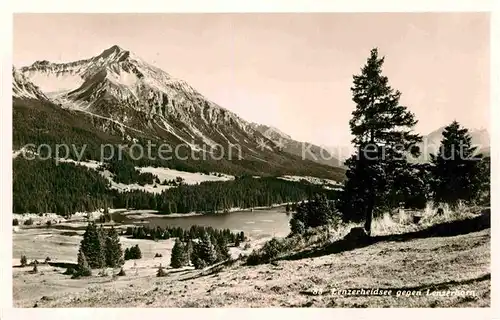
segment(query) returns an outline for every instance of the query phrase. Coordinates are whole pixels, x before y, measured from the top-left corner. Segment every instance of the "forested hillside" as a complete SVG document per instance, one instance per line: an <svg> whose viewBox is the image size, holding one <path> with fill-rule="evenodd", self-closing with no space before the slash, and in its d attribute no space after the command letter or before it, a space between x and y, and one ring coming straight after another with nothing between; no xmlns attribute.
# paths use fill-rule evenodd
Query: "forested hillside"
<svg viewBox="0 0 500 320"><path fill-rule="evenodd" d="M208 213L225 210L236 207L245 208L260 206L268 206L272 204L302 200L307 198L314 193L327 193L333 196L333 191L324 189L320 186L302 182L293 182L271 177L253 178L248 176L238 178L233 181L219 182L205 182L198 185L182 185L163 191L160 195L141 191L120 192L110 188L110 182L102 176L99 171L70 163L60 163L56 164L54 160L29 160L19 157L13 160L14 179L13 183L14 213L38 213L53 212L63 215L96 210L107 207L123 208L148 209L158 210L165 214L174 213L204 212Z"/></svg>

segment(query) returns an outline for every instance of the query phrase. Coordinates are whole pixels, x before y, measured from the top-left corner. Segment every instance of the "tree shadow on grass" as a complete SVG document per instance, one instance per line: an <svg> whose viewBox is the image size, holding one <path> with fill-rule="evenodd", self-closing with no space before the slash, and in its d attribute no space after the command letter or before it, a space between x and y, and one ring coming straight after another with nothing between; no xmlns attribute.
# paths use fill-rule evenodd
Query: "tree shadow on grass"
<svg viewBox="0 0 500 320"><path fill-rule="evenodd" d="M323 247L306 250L279 258L278 260L296 260L338 253L368 246L379 242L390 241L409 241L414 239L434 237L448 237L466 234L483 230L491 227L490 211L486 210L479 216L473 218L456 221L441 223L422 230L400 234L389 235L368 237L363 239L352 240L347 237L329 244Z"/></svg>

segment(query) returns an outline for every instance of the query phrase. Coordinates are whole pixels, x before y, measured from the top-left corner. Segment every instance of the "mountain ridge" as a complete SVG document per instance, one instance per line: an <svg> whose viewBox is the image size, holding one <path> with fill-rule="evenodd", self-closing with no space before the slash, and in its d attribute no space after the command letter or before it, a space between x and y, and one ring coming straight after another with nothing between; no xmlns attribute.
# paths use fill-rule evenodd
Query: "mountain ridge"
<svg viewBox="0 0 500 320"><path fill-rule="evenodd" d="M191 149L201 151L205 146L212 150L219 146L240 145L242 157L240 162L232 162L252 168L252 172L258 170L259 163L265 167L279 167L280 172L288 168L304 168L300 171L322 172L323 176L335 177L339 180L343 179L343 170L334 167L326 168L320 163L314 163L295 154L281 150L274 141L255 129L253 125L236 114L209 100L184 81L173 77L166 72L145 62L134 54L117 46L112 46L94 57L65 63L53 63L46 60L40 60L19 69L19 73L46 94L47 99L63 110L71 111L73 115L83 118L92 117L92 122L98 122L99 129L116 134L128 127L144 134L142 138L153 137L159 141L171 143L173 145L186 144ZM139 138L133 130L128 130L129 139Z"/></svg>

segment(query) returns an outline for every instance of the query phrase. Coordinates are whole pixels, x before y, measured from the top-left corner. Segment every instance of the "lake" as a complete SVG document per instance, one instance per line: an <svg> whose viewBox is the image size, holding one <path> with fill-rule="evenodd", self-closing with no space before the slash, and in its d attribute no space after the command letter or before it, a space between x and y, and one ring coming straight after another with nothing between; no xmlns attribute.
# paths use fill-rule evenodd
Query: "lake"
<svg viewBox="0 0 500 320"><path fill-rule="evenodd" d="M287 215L284 208L280 208L264 209L260 210L235 212L212 215L203 215L180 217L146 217L143 219L129 219L122 213L114 213L114 219L119 214L124 220L119 222L138 224L148 224L155 227L158 226L164 228L168 226L180 227L184 229L188 229L194 225L205 226L220 229L229 229L233 231L242 231L248 236L255 239L273 237L284 237L288 235L290 231L289 222L291 214ZM133 213L133 210L125 213L128 214Z"/></svg>

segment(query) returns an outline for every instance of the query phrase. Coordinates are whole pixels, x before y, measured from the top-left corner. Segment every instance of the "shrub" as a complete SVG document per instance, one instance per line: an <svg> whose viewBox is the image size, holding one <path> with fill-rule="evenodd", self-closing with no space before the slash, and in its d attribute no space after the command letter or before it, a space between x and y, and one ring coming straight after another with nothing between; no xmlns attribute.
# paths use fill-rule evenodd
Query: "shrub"
<svg viewBox="0 0 500 320"><path fill-rule="evenodd" d="M34 222L32 218L30 218L24 221L24 225L33 225Z"/></svg>
<svg viewBox="0 0 500 320"><path fill-rule="evenodd" d="M52 225L51 219L50 221L49 219L46 223L46 226L49 227Z"/></svg>
<svg viewBox="0 0 500 320"><path fill-rule="evenodd" d="M158 258L162 257L162 254L158 253L155 253L155 254L154 258Z"/></svg>
<svg viewBox="0 0 500 320"><path fill-rule="evenodd" d="M19 221L16 217L14 220L13 218L13 226L18 226L19 225Z"/></svg>
<svg viewBox="0 0 500 320"><path fill-rule="evenodd" d="M117 275L120 276L125 276L126 274L123 268L124 267L122 267Z"/></svg>
<svg viewBox="0 0 500 320"><path fill-rule="evenodd" d="M105 277L109 276L108 275L108 273L106 269L104 267L98 274L98 276Z"/></svg>
<svg viewBox="0 0 500 320"><path fill-rule="evenodd" d="M263 263L267 263L277 258L281 254L285 252L289 249L285 242L285 241L277 239L278 238L274 238L269 241L265 243L263 247L257 250L255 250L248 256L247 263L249 265L255 265Z"/></svg>
<svg viewBox="0 0 500 320"><path fill-rule="evenodd" d="M167 273L164 269L160 263L157 273L157 277L163 277L167 275Z"/></svg>
<svg viewBox="0 0 500 320"><path fill-rule="evenodd" d="M50 257L46 257L45 261L43 262L46 264L48 264L51 260L51 258Z"/></svg>

